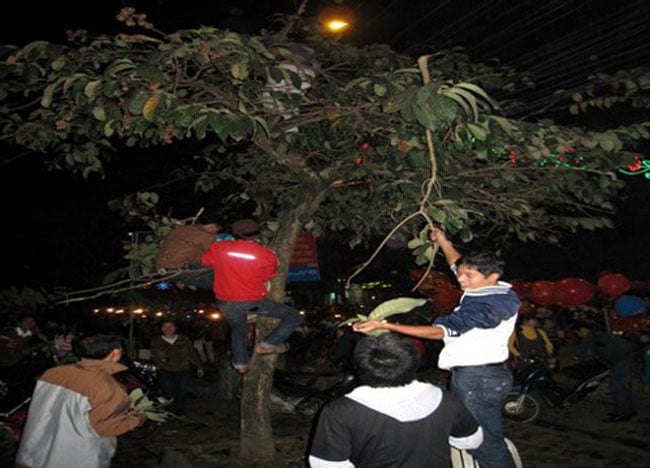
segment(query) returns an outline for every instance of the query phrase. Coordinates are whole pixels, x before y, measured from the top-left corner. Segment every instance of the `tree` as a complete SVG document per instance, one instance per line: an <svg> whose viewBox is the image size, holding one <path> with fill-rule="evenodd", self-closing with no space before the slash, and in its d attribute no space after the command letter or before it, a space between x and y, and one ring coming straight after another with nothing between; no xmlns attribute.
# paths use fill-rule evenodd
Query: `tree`
<svg viewBox="0 0 650 468"><path fill-rule="evenodd" d="M41 153L52 169L67 169L86 177L99 172L112 160L137 149L153 157L170 148L178 153L177 169L170 175L193 179L198 193L209 193L225 183L233 185L223 205L251 208L282 263L271 292L274 298L282 301L289 261L297 235L306 229L319 236L334 232L345 235L351 247L365 243L374 236L400 232L410 237L418 264L433 260L435 250L424 238L427 227L436 224L468 243L473 237L555 242L563 232L610 227L616 194L622 186L614 170L631 156L636 139L647 135L648 123L596 131L549 122L508 119L508 98L497 104L488 93L504 96L524 81L512 70L471 62L461 51L445 51L422 57L416 62L381 45L353 46L321 37L303 18L286 17L277 29L250 36L206 27L167 34L153 31L144 16L125 8L120 18L151 30L145 34L123 34L91 38L72 32L69 46L40 41L21 47L5 46L0 72L0 118L2 140ZM259 463L270 460L274 454L268 401L275 357L256 357L243 387L241 421L241 458ZM179 220L158 213L160 193L140 192L113 203L128 218L139 218L152 235L127 255L142 260L140 276L154 275L153 258L158 241ZM269 324L262 321L262 335Z"/></svg>

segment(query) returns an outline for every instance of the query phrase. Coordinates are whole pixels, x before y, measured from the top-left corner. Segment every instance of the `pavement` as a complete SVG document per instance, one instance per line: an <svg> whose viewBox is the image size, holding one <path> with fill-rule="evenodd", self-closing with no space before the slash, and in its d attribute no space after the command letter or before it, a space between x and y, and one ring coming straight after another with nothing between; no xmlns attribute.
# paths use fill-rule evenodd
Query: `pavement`
<svg viewBox="0 0 650 468"><path fill-rule="evenodd" d="M642 392L642 386L635 382L634 391L640 413L632 420L613 423L601 422L612 410L607 385L602 385L584 400L564 409L542 408L538 422L525 424L504 420L505 434L517 447L525 468L554 468L558 467L587 468L614 467L621 468L650 467L650 394ZM227 369L211 369L205 379L193 380L184 420L164 422L155 434L139 439L123 436L119 438L117 450L111 467L118 468L137 467L198 468L231 467L231 454L236 453L239 434L239 403L236 397L237 379ZM278 456L282 462L277 467L306 468L305 455L308 448L308 436L315 416L294 410L290 401L280 401L275 394L271 401L273 428Z"/></svg>

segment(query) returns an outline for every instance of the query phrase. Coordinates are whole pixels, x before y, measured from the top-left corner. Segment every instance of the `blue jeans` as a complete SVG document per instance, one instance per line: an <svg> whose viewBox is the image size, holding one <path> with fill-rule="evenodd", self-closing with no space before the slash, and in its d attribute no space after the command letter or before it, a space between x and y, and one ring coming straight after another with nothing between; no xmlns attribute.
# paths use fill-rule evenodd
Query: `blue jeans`
<svg viewBox="0 0 650 468"><path fill-rule="evenodd" d="M175 283L183 283L197 288L203 290L212 291L214 280L214 270L194 265L190 265L179 274L170 279Z"/></svg>
<svg viewBox="0 0 650 468"><path fill-rule="evenodd" d="M473 415L482 428L484 436L483 442L477 449L469 451L482 468L514 468L515 464L505 444L502 423L502 406L504 398L512 388L512 374L503 366L496 366L484 367L472 366L454 368L452 372L451 389Z"/></svg>
<svg viewBox="0 0 650 468"><path fill-rule="evenodd" d="M186 396L187 395L190 378L190 371L171 371L161 370L159 374L159 383L164 396L169 399L173 397L173 403L171 408L172 412L181 415L184 413Z"/></svg>
<svg viewBox="0 0 650 468"><path fill-rule="evenodd" d="M251 313L260 316L268 316L280 319L278 326L259 343L266 346L274 347L283 343L305 319L293 307L267 299L259 301L235 302L216 301L230 327L231 357L232 364L236 367L247 366L249 359L247 340L247 314Z"/></svg>

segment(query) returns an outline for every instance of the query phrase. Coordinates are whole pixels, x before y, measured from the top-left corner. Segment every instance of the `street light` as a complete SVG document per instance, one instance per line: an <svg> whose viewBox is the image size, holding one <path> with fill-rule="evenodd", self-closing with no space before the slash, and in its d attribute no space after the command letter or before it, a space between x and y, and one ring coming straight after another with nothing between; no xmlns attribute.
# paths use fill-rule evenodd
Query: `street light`
<svg viewBox="0 0 650 468"><path fill-rule="evenodd" d="M336 33L340 33L347 29L351 25L346 20L340 19L330 19L325 25L328 30Z"/></svg>
<svg viewBox="0 0 650 468"><path fill-rule="evenodd" d="M343 33L354 25L355 14L354 10L345 7L329 6L318 13L318 20L325 32L336 35L339 38Z"/></svg>

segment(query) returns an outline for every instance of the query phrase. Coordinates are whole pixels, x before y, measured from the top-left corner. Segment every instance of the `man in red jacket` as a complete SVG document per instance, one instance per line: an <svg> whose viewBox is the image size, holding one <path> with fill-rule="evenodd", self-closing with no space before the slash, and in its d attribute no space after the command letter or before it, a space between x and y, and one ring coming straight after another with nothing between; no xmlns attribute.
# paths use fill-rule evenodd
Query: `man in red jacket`
<svg viewBox="0 0 650 468"><path fill-rule="evenodd" d="M233 368L245 375L248 371L249 354L247 350L246 329L247 317L249 313L261 316L270 316L280 319L278 326L255 346L254 352L259 354L280 353L284 352L289 348L285 341L298 325L305 320L293 307L268 299L268 284L277 274L278 260L274 251L261 245L253 239L259 234L257 224L245 219L233 224L232 230L237 240L215 242L202 257L202 265L215 269L213 290L219 307L230 326L231 358Z"/></svg>

